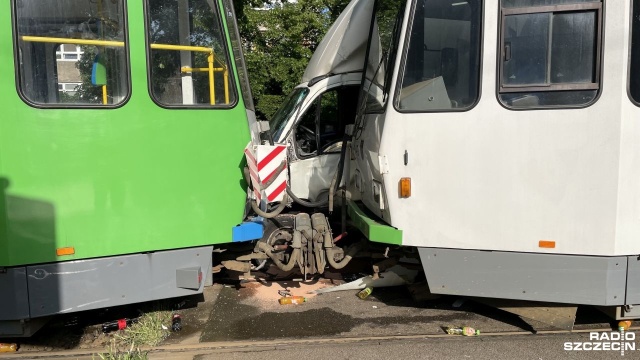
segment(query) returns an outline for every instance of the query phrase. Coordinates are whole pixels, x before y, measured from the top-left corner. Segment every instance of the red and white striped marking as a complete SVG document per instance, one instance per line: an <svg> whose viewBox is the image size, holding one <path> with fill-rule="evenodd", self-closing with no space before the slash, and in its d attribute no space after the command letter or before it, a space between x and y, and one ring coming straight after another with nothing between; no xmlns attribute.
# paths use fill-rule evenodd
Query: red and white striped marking
<svg viewBox="0 0 640 360"><path fill-rule="evenodd" d="M249 144L244 151L250 172L251 181L254 189L254 194L259 203L264 196L270 202L281 201L284 196L287 181L286 152L286 145L255 145Z"/></svg>

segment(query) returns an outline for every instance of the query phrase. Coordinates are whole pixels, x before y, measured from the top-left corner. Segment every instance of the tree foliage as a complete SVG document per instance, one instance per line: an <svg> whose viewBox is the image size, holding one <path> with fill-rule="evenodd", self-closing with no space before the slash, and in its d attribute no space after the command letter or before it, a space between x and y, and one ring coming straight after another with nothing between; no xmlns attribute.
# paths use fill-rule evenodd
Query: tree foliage
<svg viewBox="0 0 640 360"><path fill-rule="evenodd" d="M243 41L247 70L258 116L267 119L275 112L286 96L299 82L307 64L325 33L350 0L299 0L295 2L244 0L236 0L235 4L240 34Z"/></svg>

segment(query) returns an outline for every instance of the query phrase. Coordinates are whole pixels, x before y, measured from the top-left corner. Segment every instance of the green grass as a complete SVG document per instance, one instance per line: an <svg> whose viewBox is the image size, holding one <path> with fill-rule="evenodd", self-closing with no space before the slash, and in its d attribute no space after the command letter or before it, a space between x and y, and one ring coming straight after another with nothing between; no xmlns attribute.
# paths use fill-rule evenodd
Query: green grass
<svg viewBox="0 0 640 360"><path fill-rule="evenodd" d="M138 318L138 322L131 325L123 330L114 333L109 347L105 353L100 353L93 357L96 360L148 360L148 352L140 351L139 346L156 346L168 337L171 326L172 316L172 312L160 308L142 315ZM122 350L123 348L129 350Z"/></svg>
<svg viewBox="0 0 640 360"><path fill-rule="evenodd" d="M155 346L161 343L169 334L172 318L172 312L160 309L142 315L135 324L114 335L118 342L128 345L143 346ZM163 329L163 324L167 328Z"/></svg>
<svg viewBox="0 0 640 360"><path fill-rule="evenodd" d="M102 360L148 360L148 352L144 352L137 348L134 349L134 344L132 344L128 350L124 351L117 348L113 340L107 352L97 354L97 359L96 356L91 357L95 360L99 359Z"/></svg>

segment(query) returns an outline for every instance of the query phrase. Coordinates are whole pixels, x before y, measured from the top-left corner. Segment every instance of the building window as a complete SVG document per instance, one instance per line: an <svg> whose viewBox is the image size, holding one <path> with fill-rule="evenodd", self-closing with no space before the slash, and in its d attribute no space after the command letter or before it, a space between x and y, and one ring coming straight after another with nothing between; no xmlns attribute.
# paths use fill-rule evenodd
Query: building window
<svg viewBox="0 0 640 360"><path fill-rule="evenodd" d="M447 111L466 110L475 104L479 97L481 41L482 1L476 0L460 1L456 2L435 0L418 0L416 6L409 34L408 50L399 80L398 93L396 97L396 108L402 112Z"/></svg>
<svg viewBox="0 0 640 360"><path fill-rule="evenodd" d="M222 106L232 106L237 100L229 57L226 37L222 29L218 6L218 2L203 0L179 0L175 1L147 0L146 4L150 78L149 85L152 98L160 105L170 107L197 106L201 107Z"/></svg>
<svg viewBox="0 0 640 360"><path fill-rule="evenodd" d="M640 106L640 0L633 0L632 18L631 27L630 65L629 66L629 95L634 103Z"/></svg>
<svg viewBox="0 0 640 360"><path fill-rule="evenodd" d="M56 60L63 61L71 61L75 62L80 59L84 52L81 46L70 44L61 44L56 51Z"/></svg>
<svg viewBox="0 0 640 360"><path fill-rule="evenodd" d="M58 0L54 2L44 2L36 0L16 0L14 3L18 53L16 55L19 74L19 93L28 103L39 106L69 107L90 105L105 106L121 105L129 95L129 69L125 48L125 9L124 0L99 1L73 0Z"/></svg>
<svg viewBox="0 0 640 360"><path fill-rule="evenodd" d="M506 107L517 109L553 107L571 107L588 105L594 101L600 87L600 68L602 29L602 0L501 0L501 46L499 54L499 98Z"/></svg>

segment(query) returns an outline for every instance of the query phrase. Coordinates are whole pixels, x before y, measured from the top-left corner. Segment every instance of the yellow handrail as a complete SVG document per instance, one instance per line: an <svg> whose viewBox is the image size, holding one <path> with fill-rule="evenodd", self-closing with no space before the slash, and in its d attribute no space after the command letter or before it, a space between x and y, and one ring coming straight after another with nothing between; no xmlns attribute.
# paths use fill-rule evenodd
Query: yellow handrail
<svg viewBox="0 0 640 360"><path fill-rule="evenodd" d="M222 68L214 68L215 56L212 48L201 47L197 46L161 44L150 44L150 49L163 50L189 51L204 52L209 54L207 59L208 63L208 68L198 68L182 67L180 72L208 72L209 81L210 103L211 105L215 105L215 94L214 71L224 71L225 104L229 104L228 75L228 70L224 64Z"/></svg>
<svg viewBox="0 0 640 360"><path fill-rule="evenodd" d="M213 51L211 48L195 46L178 45L162 44L150 44L151 49L167 50L190 51L210 53Z"/></svg>
<svg viewBox="0 0 640 360"><path fill-rule="evenodd" d="M187 73L194 72L208 72L209 70L209 68L193 68L185 66L181 67L181 72ZM224 71L227 69L225 68L221 67L220 68L216 68L212 69L216 72L219 72Z"/></svg>
<svg viewBox="0 0 640 360"><path fill-rule="evenodd" d="M215 71L223 71L224 79L225 103L229 105L229 92L228 83L229 79L227 67L221 62L222 68L214 68L215 56L212 48L196 46L161 44L150 44L150 49L163 50L186 51L203 52L208 54L208 68L193 68L185 67L181 68L181 72L189 72L196 71L209 73L210 101L210 105L215 105L215 84L213 75ZM28 42L55 43L83 45L105 46L110 47L124 47L126 43L119 41L84 39L70 38L45 37L37 36L21 36L22 40ZM103 103L106 103L106 86L103 87Z"/></svg>
<svg viewBox="0 0 640 360"><path fill-rule="evenodd" d="M31 42L54 43L86 45L106 46L113 47L124 47L125 43L120 41L100 40L83 39L67 38L43 37L35 36L23 36L20 38L24 41Z"/></svg>

